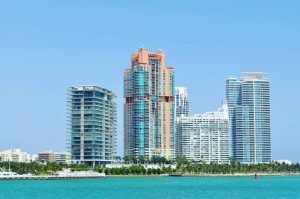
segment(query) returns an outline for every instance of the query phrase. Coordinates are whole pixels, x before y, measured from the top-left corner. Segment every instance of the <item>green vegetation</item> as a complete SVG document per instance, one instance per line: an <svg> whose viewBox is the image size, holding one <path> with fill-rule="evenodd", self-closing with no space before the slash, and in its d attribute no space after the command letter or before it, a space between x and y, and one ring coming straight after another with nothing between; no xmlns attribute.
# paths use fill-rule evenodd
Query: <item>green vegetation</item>
<svg viewBox="0 0 300 199"><path fill-rule="evenodd" d="M81 164L83 165L70 165L59 163L47 163L47 164L35 162L28 163L6 162L0 162L0 168L5 168L7 171L10 166L11 171L15 172L19 174L24 174L28 173L37 174L49 174L53 173L57 171L60 171L66 168L68 168L74 171L74 170L79 171L90 170L90 169L87 165Z"/></svg>
<svg viewBox="0 0 300 199"><path fill-rule="evenodd" d="M95 168L95 171L102 172L103 172L107 175L151 175L170 174L174 172L176 172L169 166L163 166L159 168L146 168L142 165L131 165L127 167L123 166L118 168L107 168L103 166L99 166Z"/></svg>
<svg viewBox="0 0 300 199"><path fill-rule="evenodd" d="M76 171L83 171L92 169L99 172L103 172L108 175L149 175L172 174L190 174L194 175L201 174L234 174L238 173L240 174L263 173L269 174L286 173L300 173L300 163L290 165L283 163L281 164L276 162L268 164L243 164L233 161L229 164L214 164L216 163L206 164L202 161L198 162L189 162L185 157L179 157L173 162L160 157L154 156L150 160L142 156L137 158L133 157L124 157L124 166L117 168L108 168L103 165L92 168L86 165L69 165L58 163L48 163L46 164L34 162L28 163L21 163L11 162L10 165L11 170L20 174L28 173L37 174L50 174L67 168ZM0 168L5 168L8 170L9 166L9 162L0 162ZM149 164L154 164L158 165L157 168L153 168L146 166ZM172 169L170 164L176 164L176 168Z"/></svg>
<svg viewBox="0 0 300 199"><path fill-rule="evenodd" d="M123 159L125 164L160 164L158 165L165 164L170 164L174 163L170 160L168 160L164 157L156 156L152 156L151 159L147 157L143 156L137 156L139 157L131 156L125 156Z"/></svg>
<svg viewBox="0 0 300 199"><path fill-rule="evenodd" d="M238 163L224 164L215 164L213 163L209 164L205 164L190 163L186 164L177 164L177 168L176 171L180 173L189 174L234 174L239 173L241 174L258 173L274 174L279 173L300 173L300 165L298 164L293 164L291 165L275 163L267 164L242 164Z"/></svg>

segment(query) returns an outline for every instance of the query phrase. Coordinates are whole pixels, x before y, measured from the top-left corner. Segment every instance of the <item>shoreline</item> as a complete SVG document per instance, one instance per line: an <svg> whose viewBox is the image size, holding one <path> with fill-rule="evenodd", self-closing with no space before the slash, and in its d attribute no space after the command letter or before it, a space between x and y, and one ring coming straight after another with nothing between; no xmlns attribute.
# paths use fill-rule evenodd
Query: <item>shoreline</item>
<svg viewBox="0 0 300 199"><path fill-rule="evenodd" d="M155 175L106 175L105 178L127 178L144 177L150 177L148 178L154 177L252 177L256 174L254 173L243 174L241 173L237 173L235 174L171 174L171 176L169 174ZM256 173L258 177L263 176L300 176L300 173ZM173 175L175 176L172 176Z"/></svg>
<svg viewBox="0 0 300 199"><path fill-rule="evenodd" d="M0 181L13 180L65 180L77 180L84 179L88 180L93 179L117 178L164 178L169 177L167 178L194 177L254 177L255 173L250 173L244 174L240 173L237 173L233 174L174 174L168 175L170 174L152 175L106 175L102 177L67 177L47 176L43 176L43 175L32 177L22 177L10 178L0 179ZM256 173L258 177L279 177L290 176L299 177L300 173Z"/></svg>

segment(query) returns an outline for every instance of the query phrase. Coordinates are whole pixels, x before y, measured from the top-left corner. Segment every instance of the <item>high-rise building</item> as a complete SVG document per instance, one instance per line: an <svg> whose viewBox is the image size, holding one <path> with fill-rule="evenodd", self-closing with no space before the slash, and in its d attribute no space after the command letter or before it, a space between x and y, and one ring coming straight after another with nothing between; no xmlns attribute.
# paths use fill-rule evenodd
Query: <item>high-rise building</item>
<svg viewBox="0 0 300 199"><path fill-rule="evenodd" d="M270 98L269 79L265 78L265 73L257 72L245 72L240 80L234 77L227 78L226 92L229 111L230 128L232 157L237 161L243 163L267 163L271 162L271 147L270 124Z"/></svg>
<svg viewBox="0 0 300 199"><path fill-rule="evenodd" d="M124 96L125 100L124 111L124 156L145 156L147 157L158 156L165 157L169 159L174 157L174 101L174 75L173 68L165 66L165 54L161 51L151 53L145 48L140 48L138 52L134 52L131 57L131 67L125 69L124 82Z"/></svg>
<svg viewBox="0 0 300 199"><path fill-rule="evenodd" d="M189 103L187 93L187 88L183 87L175 87L175 95L174 99L175 103L175 156L178 156L179 152L178 153L179 146L177 132L176 128L179 121L181 117L188 117L189 115Z"/></svg>
<svg viewBox="0 0 300 199"><path fill-rule="evenodd" d="M70 139L68 140L71 153L72 162L78 164L83 163L92 166L109 163L113 162L113 157L116 151L116 104L114 101L115 95L112 91L96 86L78 86L69 88L69 131Z"/></svg>
<svg viewBox="0 0 300 199"><path fill-rule="evenodd" d="M187 93L187 88L183 87L175 87L175 108L176 118L183 116L187 117L188 115L189 117L189 103Z"/></svg>
<svg viewBox="0 0 300 199"><path fill-rule="evenodd" d="M193 161L203 161L207 163L217 163L221 164L229 162L230 148L229 125L228 111L227 104L223 104L222 108L220 108L215 112L206 112L206 113L188 117L180 117L178 121L176 126L178 145L178 152L177 156L185 156L188 160Z"/></svg>

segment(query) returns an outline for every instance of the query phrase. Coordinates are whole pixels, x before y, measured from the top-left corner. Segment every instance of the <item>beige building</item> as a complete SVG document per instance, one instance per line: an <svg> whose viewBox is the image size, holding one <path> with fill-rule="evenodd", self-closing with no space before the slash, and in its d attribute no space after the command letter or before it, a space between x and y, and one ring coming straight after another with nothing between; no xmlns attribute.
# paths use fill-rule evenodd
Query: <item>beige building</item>
<svg viewBox="0 0 300 199"><path fill-rule="evenodd" d="M56 161L55 154L53 151L47 151L43 152L40 152L38 155L38 161L40 162L44 162L49 163L47 162L51 163Z"/></svg>
<svg viewBox="0 0 300 199"><path fill-rule="evenodd" d="M50 163L54 162L66 164L70 164L71 162L71 157L70 153L66 152L58 152L50 151L46 151L38 154L38 160L39 162Z"/></svg>
<svg viewBox="0 0 300 199"><path fill-rule="evenodd" d="M55 153L55 156L56 162L66 164L71 164L71 154L67 152L63 152L59 153Z"/></svg>
<svg viewBox="0 0 300 199"><path fill-rule="evenodd" d="M19 162L30 162L30 155L26 152L20 150L22 149L7 149L9 150L5 150L1 152L0 153L0 161L6 162L4 161Z"/></svg>

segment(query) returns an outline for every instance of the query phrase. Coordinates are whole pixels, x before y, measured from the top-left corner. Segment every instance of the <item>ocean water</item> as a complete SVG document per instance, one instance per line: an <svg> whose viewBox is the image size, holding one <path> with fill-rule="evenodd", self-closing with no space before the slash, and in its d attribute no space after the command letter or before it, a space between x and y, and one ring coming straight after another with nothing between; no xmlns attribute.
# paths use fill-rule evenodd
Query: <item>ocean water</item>
<svg viewBox="0 0 300 199"><path fill-rule="evenodd" d="M266 199L271 198L300 198L300 177L290 176L282 177L259 177L257 180L252 177L130 177L95 179L73 180L20 180L0 181L0 198L15 198L19 199L34 198L52 199L53 198L82 198L86 199L91 198L140 198L144 199L149 198L164 198L162 199L184 198L262 198Z"/></svg>

